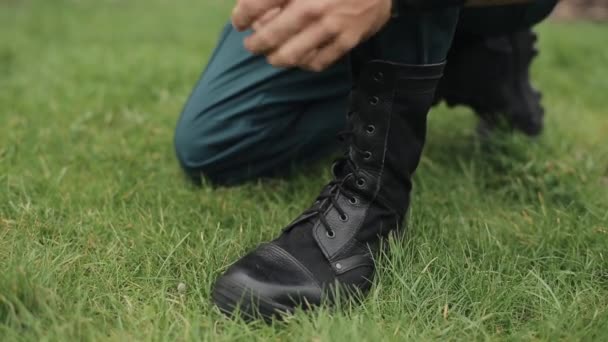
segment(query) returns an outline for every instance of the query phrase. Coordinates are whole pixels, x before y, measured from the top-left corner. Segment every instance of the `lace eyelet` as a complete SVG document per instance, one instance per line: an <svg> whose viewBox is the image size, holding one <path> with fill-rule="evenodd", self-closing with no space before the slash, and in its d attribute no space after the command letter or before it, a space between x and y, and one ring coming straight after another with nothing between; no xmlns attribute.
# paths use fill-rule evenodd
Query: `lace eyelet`
<svg viewBox="0 0 608 342"><path fill-rule="evenodd" d="M352 198L348 198L350 199L348 200L351 205L355 205L358 204L359 201L358 200L356 197L350 197Z"/></svg>
<svg viewBox="0 0 608 342"><path fill-rule="evenodd" d="M366 133L370 135L375 133L376 127L373 125L368 125L366 128Z"/></svg>
<svg viewBox="0 0 608 342"><path fill-rule="evenodd" d="M366 183L365 179L361 178L359 178L358 180L357 178L356 185L360 188L364 188L366 184Z"/></svg>
<svg viewBox="0 0 608 342"><path fill-rule="evenodd" d="M342 222L347 222L349 218L348 215L344 214L342 215L339 216L339 217Z"/></svg>
<svg viewBox="0 0 608 342"><path fill-rule="evenodd" d="M376 96L374 96L370 98L369 101L370 104L375 106L376 105L380 102L380 99Z"/></svg>
<svg viewBox="0 0 608 342"><path fill-rule="evenodd" d="M370 151L366 151L364 155L364 159L366 160L370 160L372 157L373 156L371 152Z"/></svg>
<svg viewBox="0 0 608 342"><path fill-rule="evenodd" d="M374 81L379 82L381 82L383 80L384 76L385 75L381 72L377 72L373 77Z"/></svg>
<svg viewBox="0 0 608 342"><path fill-rule="evenodd" d="M334 231L333 230L331 231L326 231L326 236L331 239L335 238L336 235Z"/></svg>

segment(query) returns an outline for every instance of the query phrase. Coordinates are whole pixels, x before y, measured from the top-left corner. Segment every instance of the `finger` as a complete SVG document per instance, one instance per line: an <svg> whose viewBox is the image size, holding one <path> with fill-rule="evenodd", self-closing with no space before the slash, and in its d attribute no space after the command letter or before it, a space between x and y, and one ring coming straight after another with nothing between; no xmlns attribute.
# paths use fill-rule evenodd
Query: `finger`
<svg viewBox="0 0 608 342"><path fill-rule="evenodd" d="M289 39L285 44L268 56L268 60L270 64L281 67L291 67L299 65L305 65L312 60L312 56L309 56L311 52L320 49L329 42L335 39L337 35L337 28L330 28L324 25L316 24L310 26L303 31ZM305 56L309 60L303 60Z"/></svg>
<svg viewBox="0 0 608 342"><path fill-rule="evenodd" d="M315 71L309 66L316 57L320 51L329 45L333 43L333 42L336 38L335 37L325 42L312 51L307 54L301 61L299 67L305 70L311 71Z"/></svg>
<svg viewBox="0 0 608 342"><path fill-rule="evenodd" d="M281 12L281 8L274 8L267 12L260 18L252 24L252 30L257 31L273 19Z"/></svg>
<svg viewBox="0 0 608 342"><path fill-rule="evenodd" d="M315 50L309 52L301 61L298 66L302 68L302 69L309 70L307 67L314 58L315 58L319 51L319 49L315 49Z"/></svg>
<svg viewBox="0 0 608 342"><path fill-rule="evenodd" d="M313 7L308 5L308 2L303 2L299 1L290 4L281 11L278 15L252 35L245 39L245 47L251 52L255 54L263 54L275 50L284 44L290 38L304 29L314 21L321 13L316 11Z"/></svg>
<svg viewBox="0 0 608 342"><path fill-rule="evenodd" d="M252 24L260 18L271 9L282 7L288 0L238 0L232 12L232 21L233 25L237 30L242 31L251 28Z"/></svg>
<svg viewBox="0 0 608 342"><path fill-rule="evenodd" d="M359 40L342 35L338 38L319 51L318 53L310 63L305 67L313 71L319 72L324 70L342 57L358 44Z"/></svg>

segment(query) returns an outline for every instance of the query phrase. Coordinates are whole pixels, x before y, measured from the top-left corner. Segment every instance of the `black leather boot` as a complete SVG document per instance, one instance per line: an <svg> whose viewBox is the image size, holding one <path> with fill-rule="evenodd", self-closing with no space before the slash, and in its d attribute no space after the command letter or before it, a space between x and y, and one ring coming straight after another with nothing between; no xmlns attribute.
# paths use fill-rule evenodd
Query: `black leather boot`
<svg viewBox="0 0 608 342"><path fill-rule="evenodd" d="M538 37L531 29L504 36L486 37L461 34L457 34L449 55L444 77L438 87L436 103L444 99L449 106L464 105L471 107L480 117L480 131L485 134L503 123L530 136L536 136L542 132L544 111L541 102L541 94L531 85L529 71L531 63L538 52L535 46Z"/></svg>
<svg viewBox="0 0 608 342"><path fill-rule="evenodd" d="M213 290L213 300L223 312L232 313L237 305L246 316L255 317L257 312L267 319L279 312L292 312L297 307L308 308L326 303L332 304L336 299L334 295L336 288L347 298L352 298L355 293L365 294L370 288L375 268L373 256L378 249L380 240L401 226L410 201L411 178L419 162L425 140L427 113L433 101L436 85L442 74L444 64L419 66L400 65L373 60L363 66L351 96L351 105L348 117L348 130L344 133L347 149L344 157L333 164L334 179L324 189L313 205L286 228L276 240L262 245L235 263L217 281Z"/></svg>

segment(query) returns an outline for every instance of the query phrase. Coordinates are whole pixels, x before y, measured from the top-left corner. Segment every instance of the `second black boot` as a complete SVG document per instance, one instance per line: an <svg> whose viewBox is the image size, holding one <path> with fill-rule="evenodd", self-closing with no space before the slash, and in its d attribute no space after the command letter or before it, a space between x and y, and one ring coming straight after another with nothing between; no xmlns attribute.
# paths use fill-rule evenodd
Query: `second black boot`
<svg viewBox="0 0 608 342"><path fill-rule="evenodd" d="M267 319L281 312L289 313L298 307L306 309L326 303L331 304L335 302L336 289L348 299L356 293L365 294L369 291L376 268L374 256L378 251L380 243L392 231L400 229L410 202L411 178L418 165L425 141L427 113L433 101L436 86L443 72L443 65L401 65L378 61L372 61L362 66L352 94L348 122L348 129L345 133L346 149L344 157L333 165L334 180L327 185L311 207L284 229L282 234L272 242L263 244L236 262L216 281L212 293L213 301L225 313L234 313L236 306L247 317L255 317L260 314Z"/></svg>
<svg viewBox="0 0 608 342"><path fill-rule="evenodd" d="M481 133L487 133L503 123L530 136L535 136L541 133L543 126L544 110L541 103L541 94L531 85L529 70L534 57L538 54L536 47L537 35L529 28L528 30L500 36L484 36L461 33L457 33L450 51L444 77L440 83L437 93L437 102L444 99L449 106L464 105L471 107L481 119L480 126Z"/></svg>

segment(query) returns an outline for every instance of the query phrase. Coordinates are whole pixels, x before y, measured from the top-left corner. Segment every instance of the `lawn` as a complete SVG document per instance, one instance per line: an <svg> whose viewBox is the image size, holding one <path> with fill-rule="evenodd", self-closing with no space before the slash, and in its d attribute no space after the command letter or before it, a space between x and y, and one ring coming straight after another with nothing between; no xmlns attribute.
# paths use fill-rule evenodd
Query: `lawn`
<svg viewBox="0 0 608 342"><path fill-rule="evenodd" d="M361 306L297 314L285 322L269 324L226 319L210 303L210 287L216 276L245 251L276 235L279 229L310 203L329 175L324 162L295 173L289 178L224 189L190 186L181 173L173 153L172 136L177 116L213 47L229 12L229 3L207 0L134 0L130 1L0 0L0 341L151 340L156 341L215 340L353 341L364 340L608 340L608 145L608 24L546 22L539 28L542 53L533 70L535 82L543 90L547 116L546 133L537 141L520 136L500 136L489 142L476 140L474 115L466 108L436 108L431 115L429 144L415 180L415 196L405 239L392 242L392 254L383 259L372 294ZM186 284L186 292L176 290L180 282Z"/></svg>

